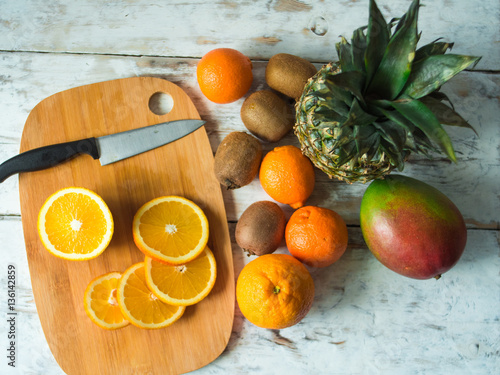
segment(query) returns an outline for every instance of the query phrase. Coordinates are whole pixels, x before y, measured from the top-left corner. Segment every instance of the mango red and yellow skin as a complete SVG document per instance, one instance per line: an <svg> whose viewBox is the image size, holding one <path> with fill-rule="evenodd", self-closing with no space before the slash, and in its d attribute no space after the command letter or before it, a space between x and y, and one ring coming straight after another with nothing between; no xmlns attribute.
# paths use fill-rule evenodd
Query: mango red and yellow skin
<svg viewBox="0 0 500 375"><path fill-rule="evenodd" d="M453 202L437 189L421 181L409 177L398 175L391 175L382 180L374 180L367 189L362 200L360 214L360 222L363 236L370 250L380 262L390 269L400 274L411 278L420 279L438 278L445 272L449 270L457 263L465 248L467 237L467 233L465 223L460 212Z"/></svg>

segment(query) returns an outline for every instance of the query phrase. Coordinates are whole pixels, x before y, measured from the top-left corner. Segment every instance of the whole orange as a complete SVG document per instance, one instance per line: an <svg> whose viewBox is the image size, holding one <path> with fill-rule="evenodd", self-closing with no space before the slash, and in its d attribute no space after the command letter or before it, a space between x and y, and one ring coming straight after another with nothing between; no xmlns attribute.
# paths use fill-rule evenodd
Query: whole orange
<svg viewBox="0 0 500 375"><path fill-rule="evenodd" d="M300 149L292 145L288 145L275 148L266 154L261 164L259 175L260 181L263 188L269 196L280 203L287 204L294 208L302 207L313 191L315 183L315 174L313 166L311 162L307 157L303 155Z"/></svg>
<svg viewBox="0 0 500 375"><path fill-rule="evenodd" d="M244 316L252 323L262 328L279 329L289 327L296 324L306 316L312 305L314 297L314 282L307 268L298 260L287 254L267 254L259 257L247 264L242 270L238 277L236 288L236 296L239 307Z"/></svg>
<svg viewBox="0 0 500 375"><path fill-rule="evenodd" d="M202 93L211 101L222 104L233 102L243 97L250 88L253 80L252 68L252 64L249 58L237 50L229 48L219 48L211 51L204 55L197 65L197 79Z"/></svg>
<svg viewBox="0 0 500 375"><path fill-rule="evenodd" d="M318 267L325 267L330 265L337 261L344 253L348 244L348 236L347 227L344 220L339 214L332 210L325 208L313 206L306 206L295 211L290 218L285 229L285 240L289 251L293 256L309 266Z"/></svg>

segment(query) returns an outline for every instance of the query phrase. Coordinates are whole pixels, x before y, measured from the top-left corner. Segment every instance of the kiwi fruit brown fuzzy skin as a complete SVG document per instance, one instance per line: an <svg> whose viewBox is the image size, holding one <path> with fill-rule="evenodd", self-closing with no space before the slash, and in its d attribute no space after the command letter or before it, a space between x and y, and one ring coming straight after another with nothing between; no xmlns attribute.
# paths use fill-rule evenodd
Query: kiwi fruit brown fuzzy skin
<svg viewBox="0 0 500 375"><path fill-rule="evenodd" d="M278 248L284 236L286 224L286 220L284 212L276 203L269 201L259 201L250 205L242 214L236 226L235 233L235 238L238 245L250 255L255 255L259 256L272 253Z"/></svg>
<svg viewBox="0 0 500 375"><path fill-rule="evenodd" d="M217 180L228 189L236 189L249 184L257 176L262 158L262 145L255 137L245 132L232 132L223 139L216 152L214 159L214 170Z"/></svg>
<svg viewBox="0 0 500 375"><path fill-rule="evenodd" d="M253 93L244 101L240 112L242 121L246 127L252 134L261 139L268 142L277 142L282 138L293 128L295 121L295 113L292 107L285 102L276 94L269 90L261 90Z"/></svg>
<svg viewBox="0 0 500 375"><path fill-rule="evenodd" d="M267 65L265 73L265 78L268 85L275 90L293 99L298 100L302 94L306 82L317 72L317 68L310 62L300 57L293 55L284 53L280 53L271 57Z"/></svg>

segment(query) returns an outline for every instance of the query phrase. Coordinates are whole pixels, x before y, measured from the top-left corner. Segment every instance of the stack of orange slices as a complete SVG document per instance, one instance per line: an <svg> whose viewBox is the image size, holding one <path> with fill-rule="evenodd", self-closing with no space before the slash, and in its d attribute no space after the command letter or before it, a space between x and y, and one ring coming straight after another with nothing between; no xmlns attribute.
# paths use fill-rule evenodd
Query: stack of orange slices
<svg viewBox="0 0 500 375"><path fill-rule="evenodd" d="M214 286L216 278L216 263L214 255L207 245L209 233L208 221L202 209L192 201L180 196L166 196L150 200L138 210L133 221L133 236L135 244L145 255L145 261L134 264L122 273L114 272L100 276L91 282L85 291L84 302L85 311L94 323L106 329L115 329L123 327L130 323L140 328L153 329L166 327L177 321L183 314L187 306L198 303L208 295Z"/></svg>
<svg viewBox="0 0 500 375"><path fill-rule="evenodd" d="M145 261L132 265L122 273L110 272L96 278L89 283L84 294L84 310L94 323L105 329L116 329L124 327L130 323L140 328L153 329L169 326L182 316L187 306L198 303L209 294L215 283L217 271L215 257L207 245L209 234L208 221L202 209L192 201L180 196L165 196L148 201L137 211L133 221L133 238L137 246L145 255ZM40 210L38 228L42 242L49 252L59 257L71 260L88 260L100 255L107 247L111 239L114 227L111 213L101 197L88 189L74 187L62 189L49 197Z"/></svg>

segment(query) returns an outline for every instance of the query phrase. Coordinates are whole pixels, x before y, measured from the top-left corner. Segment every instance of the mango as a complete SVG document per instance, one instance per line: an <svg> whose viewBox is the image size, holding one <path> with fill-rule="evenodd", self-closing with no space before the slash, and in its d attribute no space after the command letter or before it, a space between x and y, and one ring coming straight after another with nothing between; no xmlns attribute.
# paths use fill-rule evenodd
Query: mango
<svg viewBox="0 0 500 375"><path fill-rule="evenodd" d="M375 257L384 265L393 271L410 278L423 279L438 278L453 267L457 263L464 251L467 239L467 232L464 220L461 213L452 201L437 189L419 180L401 175L390 175L381 180L374 180L366 190L362 199L360 211L360 223L363 236L368 247Z"/></svg>

